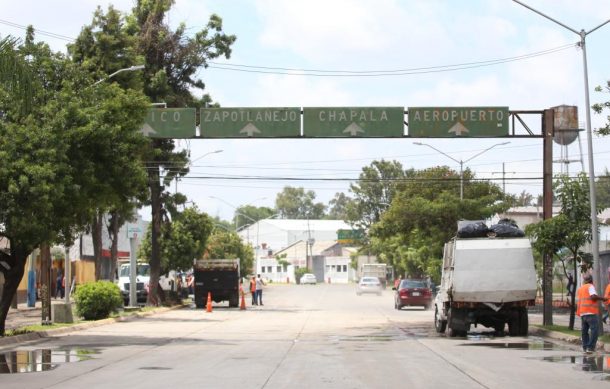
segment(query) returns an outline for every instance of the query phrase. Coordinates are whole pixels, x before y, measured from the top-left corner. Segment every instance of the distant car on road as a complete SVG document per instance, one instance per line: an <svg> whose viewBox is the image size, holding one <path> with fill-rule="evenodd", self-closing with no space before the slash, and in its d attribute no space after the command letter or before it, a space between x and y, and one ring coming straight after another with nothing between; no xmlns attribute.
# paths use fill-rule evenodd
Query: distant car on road
<svg viewBox="0 0 610 389"><path fill-rule="evenodd" d="M413 279L402 279L397 289L393 288L395 291L395 309L399 310L404 306L421 306L428 310L431 307L433 299L432 292L428 284L425 280Z"/></svg>
<svg viewBox="0 0 610 389"><path fill-rule="evenodd" d="M314 274L309 273L305 273L300 279L300 284L316 284L317 282L317 280Z"/></svg>
<svg viewBox="0 0 610 389"><path fill-rule="evenodd" d="M378 277L362 277L359 281L356 292L357 295L360 295L364 293L374 293L378 295L382 295L382 286L381 282Z"/></svg>

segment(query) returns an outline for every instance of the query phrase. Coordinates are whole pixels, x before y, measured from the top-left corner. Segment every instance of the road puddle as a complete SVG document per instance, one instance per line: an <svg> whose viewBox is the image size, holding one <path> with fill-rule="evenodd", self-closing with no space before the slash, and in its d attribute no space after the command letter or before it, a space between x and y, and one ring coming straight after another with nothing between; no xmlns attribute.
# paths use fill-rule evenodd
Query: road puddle
<svg viewBox="0 0 610 389"><path fill-rule="evenodd" d="M387 335L356 335L352 336L329 336L330 341L335 342L388 342L392 341L397 340L397 336Z"/></svg>
<svg viewBox="0 0 610 389"><path fill-rule="evenodd" d="M528 350L566 350L566 348L551 342L534 340L527 342L479 342L465 343L460 345L463 346L486 347L493 348L505 349Z"/></svg>
<svg viewBox="0 0 610 389"><path fill-rule="evenodd" d="M92 359L92 355L99 352L95 350L73 348L75 349L49 349L23 350L11 351L0 353L0 374L7 374L26 373L47 371L55 369L59 365L64 363L77 362Z"/></svg>
<svg viewBox="0 0 610 389"><path fill-rule="evenodd" d="M570 356L549 356L538 359L545 361L555 363L569 364L574 365L574 369L596 374L595 378L604 381L610 381L610 355L579 355L577 356L574 355Z"/></svg>

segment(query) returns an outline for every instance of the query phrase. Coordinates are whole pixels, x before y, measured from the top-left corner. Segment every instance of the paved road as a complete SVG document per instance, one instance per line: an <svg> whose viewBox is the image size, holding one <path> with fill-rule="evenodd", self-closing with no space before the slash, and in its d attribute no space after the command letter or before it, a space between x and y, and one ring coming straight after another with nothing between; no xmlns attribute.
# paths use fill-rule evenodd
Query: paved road
<svg viewBox="0 0 610 389"><path fill-rule="evenodd" d="M269 286L264 293L265 306L241 311L216 305L212 313L193 309L176 310L129 322L106 325L19 346L20 356L12 362L25 361L28 349L40 360L49 361L57 366L49 371L15 374L0 374L0 388L160 388L177 387L200 388L366 388L413 387L418 388L572 388L585 385L589 388L610 387L603 372L609 373L605 357L601 355L585 360L577 348L549 344L535 338L490 337L484 333L471 335L467 338L446 338L435 333L432 325L433 313L419 308L394 311L391 291L386 291L383 296L368 295L356 296L354 285L332 285L308 286ZM67 363L90 354L91 359ZM597 374L585 371L598 368Z"/></svg>

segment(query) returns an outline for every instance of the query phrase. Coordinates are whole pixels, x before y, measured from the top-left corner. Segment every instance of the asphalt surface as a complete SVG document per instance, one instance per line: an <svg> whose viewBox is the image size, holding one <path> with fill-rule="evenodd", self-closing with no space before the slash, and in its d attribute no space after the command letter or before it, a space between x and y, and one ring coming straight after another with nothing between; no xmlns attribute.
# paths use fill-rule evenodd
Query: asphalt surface
<svg viewBox="0 0 610 389"><path fill-rule="evenodd" d="M224 304L215 304L212 313L190 307L165 311L123 322L110 321L76 331L69 330L31 341L0 346L0 353L5 359L4 365L0 362L0 376L0 388L163 388L178 386L205 388L375 388L379 387L450 388L569 388L585 385L589 388L607 387L610 374L606 355L600 352L593 356L584 356L577 345L545 340L539 337L507 337L475 329L465 338L448 338L433 331L433 312L417 308L393 309L392 292L388 290L381 296L370 295L356 296L355 285L334 285L296 286L272 285L264 291L265 306L250 307L245 311L230 309ZM21 368L33 370L29 373L13 373ZM531 322L536 322L536 314L531 314Z"/></svg>

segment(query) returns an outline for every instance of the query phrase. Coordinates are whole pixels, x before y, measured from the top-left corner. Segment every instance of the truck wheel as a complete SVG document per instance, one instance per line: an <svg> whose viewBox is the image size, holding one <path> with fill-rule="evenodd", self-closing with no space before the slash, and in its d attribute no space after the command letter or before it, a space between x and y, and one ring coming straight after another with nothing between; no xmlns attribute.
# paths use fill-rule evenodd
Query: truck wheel
<svg viewBox="0 0 610 389"><path fill-rule="evenodd" d="M528 321L527 312L526 308L520 308L513 311L510 318L508 323L510 336L526 336L528 332Z"/></svg>
<svg viewBox="0 0 610 389"><path fill-rule="evenodd" d="M229 307L238 307L239 303L239 296L240 295L236 294L232 296L231 296L229 300Z"/></svg>
<svg viewBox="0 0 610 389"><path fill-rule="evenodd" d="M435 307L435 318L434 316L435 328L437 333L441 333L445 332L447 321L443 320L441 320L439 312L437 307Z"/></svg>
<svg viewBox="0 0 610 389"><path fill-rule="evenodd" d="M519 330L519 336L527 336L528 334L529 325L528 320L528 315L527 310L526 308L522 308L519 313L519 323L520 321Z"/></svg>
<svg viewBox="0 0 610 389"><path fill-rule="evenodd" d="M496 333L501 333L503 332L505 327L505 323L504 322L500 324L497 324L493 327Z"/></svg>

